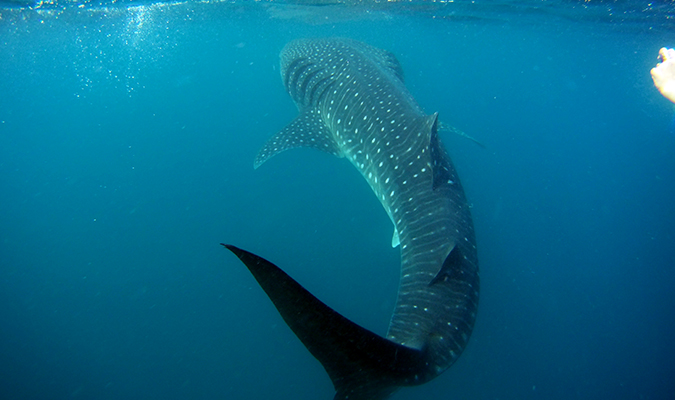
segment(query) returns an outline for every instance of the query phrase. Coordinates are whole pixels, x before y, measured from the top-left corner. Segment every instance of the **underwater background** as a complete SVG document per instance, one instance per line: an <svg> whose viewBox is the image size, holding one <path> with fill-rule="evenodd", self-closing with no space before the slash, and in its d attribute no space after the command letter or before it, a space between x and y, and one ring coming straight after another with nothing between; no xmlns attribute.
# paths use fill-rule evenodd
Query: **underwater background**
<svg viewBox="0 0 675 400"><path fill-rule="evenodd" d="M391 399L671 399L675 390L675 123L673 106L654 89L649 72L661 46L675 47L675 2L528 1L366 3L315 5L271 2L81 3L0 2L0 399L331 399L334 394L328 375L288 328L245 267L218 243L232 243L272 260L328 305L376 333L385 334L395 301L400 267L399 248L391 249L392 224L365 181L346 161L309 149L288 150L254 171L253 158L264 142L298 114L280 81L278 53L288 41L301 37L345 36L394 52L402 64L408 88L427 113L439 112L441 121L479 140L485 148L449 131L440 133L464 184L476 228L482 284L478 318L468 348L452 368L427 385L399 390Z"/></svg>

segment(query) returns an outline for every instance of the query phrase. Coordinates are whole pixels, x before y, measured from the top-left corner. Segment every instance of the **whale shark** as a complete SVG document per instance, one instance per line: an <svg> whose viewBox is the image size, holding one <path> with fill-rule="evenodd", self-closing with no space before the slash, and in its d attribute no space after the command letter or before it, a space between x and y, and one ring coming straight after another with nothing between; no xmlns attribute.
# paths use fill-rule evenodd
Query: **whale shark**
<svg viewBox="0 0 675 400"><path fill-rule="evenodd" d="M466 348L475 323L479 294L479 275L475 234L469 206L457 173L438 135L438 113L426 115L406 87L401 64L392 53L355 40L344 38L296 39L285 46L280 55L282 83L299 109L299 115L264 144L253 163L256 169L270 158L291 148L310 147L347 159L368 182L393 224L392 247L400 247L401 273L397 298L387 333L381 336L354 323L322 302L272 262L230 244L223 244L243 262L272 301L286 323L315 358L319 360L333 382L336 400L379 400L387 398L399 388L428 382L449 368Z"/></svg>

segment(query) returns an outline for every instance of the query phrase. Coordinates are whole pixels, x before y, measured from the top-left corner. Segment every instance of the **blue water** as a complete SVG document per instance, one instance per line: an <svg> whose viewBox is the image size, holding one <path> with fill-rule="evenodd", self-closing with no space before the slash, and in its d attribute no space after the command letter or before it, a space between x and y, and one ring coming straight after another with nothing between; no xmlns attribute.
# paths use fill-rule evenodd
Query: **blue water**
<svg viewBox="0 0 675 400"><path fill-rule="evenodd" d="M7 8L0 11L0 399L331 399L334 391L326 374L290 331L245 268L218 243L230 242L273 260L329 305L376 333L385 334L398 286L399 250L390 247L393 226L366 183L347 162L313 150L290 150L253 171L253 157L267 138L294 118L297 110L281 84L277 55L287 41L300 37L345 35L394 52L402 63L408 87L426 111L486 144L485 149L449 131L442 134L467 191L477 232L482 283L479 316L468 349L449 371L425 386L400 390L392 399L670 399L675 391L675 206L675 138L670 131L673 108L654 88L649 74L661 46L675 46L675 21L668 1L658 14L613 14L610 3L589 9L572 2L533 12L486 1L477 9L395 7L357 8L189 2L176 4L104 7Z"/></svg>

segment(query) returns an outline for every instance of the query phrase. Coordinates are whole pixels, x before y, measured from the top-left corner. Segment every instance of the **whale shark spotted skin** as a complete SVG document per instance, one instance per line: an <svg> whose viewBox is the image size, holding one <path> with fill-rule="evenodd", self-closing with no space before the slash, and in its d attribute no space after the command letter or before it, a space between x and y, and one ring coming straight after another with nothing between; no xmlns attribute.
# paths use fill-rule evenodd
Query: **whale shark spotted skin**
<svg viewBox="0 0 675 400"><path fill-rule="evenodd" d="M322 364L331 378L336 390L335 399L377 400L386 398L399 387L424 383L440 374L455 362L467 344L474 325L479 297L479 278L475 236L469 208L460 180L438 136L438 114L425 115L405 86L402 67L393 54L358 41L342 38L294 40L281 51L281 75L284 86L298 107L300 115L287 126L268 140L255 159L256 168L276 154L295 147L311 147L348 159L367 181L394 225L393 246L401 246L401 276L397 300L386 338L360 327L329 308L268 260L230 245L225 245L246 264L275 305L287 323L309 350Z"/></svg>

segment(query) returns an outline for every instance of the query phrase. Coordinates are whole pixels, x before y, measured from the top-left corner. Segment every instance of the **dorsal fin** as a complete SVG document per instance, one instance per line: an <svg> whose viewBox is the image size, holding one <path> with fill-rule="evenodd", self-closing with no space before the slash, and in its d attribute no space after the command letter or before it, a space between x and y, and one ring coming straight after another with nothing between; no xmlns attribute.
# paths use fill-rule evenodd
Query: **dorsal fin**
<svg viewBox="0 0 675 400"><path fill-rule="evenodd" d="M330 132L323 122L318 111L313 108L309 108L304 111L294 120L288 125L269 139L260 150L254 161L254 168L257 168L270 158L277 154L289 149L297 147L312 147L335 155L340 157L341 153Z"/></svg>
<svg viewBox="0 0 675 400"><path fill-rule="evenodd" d="M247 267L271 300L287 324L312 354L323 366L329 375L337 392L334 399L339 400L381 400L386 398L400 386L421 384L430 379L426 358L427 351L414 349L390 341L352 322L327 306L274 264L254 254L231 245L221 244L236 255Z"/></svg>
<svg viewBox="0 0 675 400"><path fill-rule="evenodd" d="M433 179L433 188L434 190L442 186L447 185L459 184L454 168L438 136L438 113L434 113L433 115L426 117L429 128L429 148L432 161Z"/></svg>
<svg viewBox="0 0 675 400"><path fill-rule="evenodd" d="M430 281L429 286L431 286L439 282L442 282L457 278L457 274L459 274L461 270L461 265L464 260L464 257L458 247L454 246L444 261L439 271L435 277Z"/></svg>

